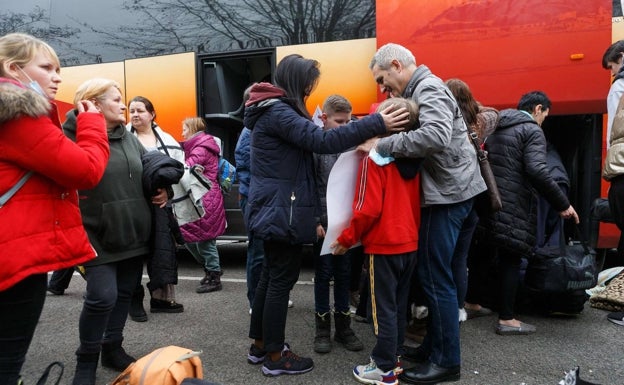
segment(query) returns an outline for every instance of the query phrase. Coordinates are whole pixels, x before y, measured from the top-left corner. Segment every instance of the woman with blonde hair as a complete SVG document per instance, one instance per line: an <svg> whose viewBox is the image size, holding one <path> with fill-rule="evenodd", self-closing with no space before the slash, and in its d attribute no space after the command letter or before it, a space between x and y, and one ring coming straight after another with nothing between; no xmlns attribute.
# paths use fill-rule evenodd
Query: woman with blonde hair
<svg viewBox="0 0 624 385"><path fill-rule="evenodd" d="M76 91L74 101L90 100L105 117L111 155L103 177L95 188L80 190L80 207L85 228L98 257L84 265L87 287L85 299L79 322L80 345L76 353L77 365L72 385L94 385L98 360L101 351L102 366L122 371L136 359L128 355L122 346L124 327L127 319L131 296L141 277L144 257L149 253L149 241L151 229L151 213L142 182L143 167L141 157L146 151L137 138L125 129L125 106L119 84L111 79L95 78L82 83ZM68 137L76 140L76 109L67 113L63 128ZM167 192L162 188L151 200L151 204L162 206L167 202Z"/></svg>
<svg viewBox="0 0 624 385"><path fill-rule="evenodd" d="M85 263L94 258L95 254L82 225L76 189L88 189L97 185L104 171L109 154L104 119L91 101L78 99L76 105L76 139L74 143L63 135L56 106L53 101L61 81L59 60L53 49L43 41L26 34L12 33L0 37L0 152L0 261L0 271L0 384L16 384L44 304L48 271L66 268Z"/></svg>

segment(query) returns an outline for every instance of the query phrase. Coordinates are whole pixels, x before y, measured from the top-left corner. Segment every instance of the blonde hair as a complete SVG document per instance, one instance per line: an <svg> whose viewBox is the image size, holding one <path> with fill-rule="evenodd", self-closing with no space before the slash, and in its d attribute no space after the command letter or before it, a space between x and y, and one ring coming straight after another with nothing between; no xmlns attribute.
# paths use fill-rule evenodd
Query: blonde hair
<svg viewBox="0 0 624 385"><path fill-rule="evenodd" d="M121 89L119 83L113 80L104 78L92 78L82 83L78 88L75 93L74 98L74 105L77 106L80 101L83 100L96 99L100 100L105 93L112 87L117 88L121 94Z"/></svg>
<svg viewBox="0 0 624 385"><path fill-rule="evenodd" d="M0 74L5 76L4 69L5 64L15 64L21 68L25 67L40 52L46 53L56 66L60 68L60 61L55 51L50 45L39 39L24 33L11 33L0 37Z"/></svg>
<svg viewBox="0 0 624 385"><path fill-rule="evenodd" d="M408 125L404 129L409 130L416 128L418 124L419 111L419 107L415 101L411 99L399 98L388 98L379 104L376 110L378 112L382 111L391 105L396 107L392 110L403 107L409 112L408 120L409 119Z"/></svg>
<svg viewBox="0 0 624 385"><path fill-rule="evenodd" d="M206 129L206 125L203 119L199 117L189 117L191 118L187 118L183 121L183 125L186 125L189 129L189 134L192 135L198 132L202 131Z"/></svg>

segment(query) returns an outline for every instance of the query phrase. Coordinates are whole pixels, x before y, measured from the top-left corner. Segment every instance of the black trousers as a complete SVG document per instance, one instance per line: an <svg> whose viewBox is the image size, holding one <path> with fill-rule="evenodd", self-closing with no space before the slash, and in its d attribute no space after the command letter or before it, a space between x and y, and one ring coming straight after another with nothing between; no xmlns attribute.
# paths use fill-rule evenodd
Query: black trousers
<svg viewBox="0 0 624 385"><path fill-rule="evenodd" d="M269 352L277 352L282 350L285 338L285 328L287 316L289 294L299 277L302 258L302 245L293 245L288 243L272 241L264 241L264 248L265 256L263 262L261 275L256 290L252 310L249 334L250 338L264 341L264 349Z"/></svg>
<svg viewBox="0 0 624 385"><path fill-rule="evenodd" d="M17 384L20 372L24 363L27 352L32 339L43 308L47 289L47 274L36 274L25 279L8 289L0 292L0 384Z"/></svg>

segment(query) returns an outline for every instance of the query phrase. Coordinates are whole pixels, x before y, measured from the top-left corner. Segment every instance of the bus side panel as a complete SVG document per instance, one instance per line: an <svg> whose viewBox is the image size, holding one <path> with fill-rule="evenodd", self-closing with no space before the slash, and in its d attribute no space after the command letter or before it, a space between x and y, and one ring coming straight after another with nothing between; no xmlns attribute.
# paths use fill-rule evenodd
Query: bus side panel
<svg viewBox="0 0 624 385"><path fill-rule="evenodd" d="M515 106L520 95L534 89L544 90L553 101L553 114L603 113L607 110L604 102L610 83L601 63L603 52L611 43L611 0L581 0L577 1L507 0L494 1L486 0L416 0L408 2L393 0L377 0L377 40L379 46L389 42L398 42L412 50L418 63L424 63L437 75L444 79L456 76L467 82L475 95L482 103L500 108Z"/></svg>
<svg viewBox="0 0 624 385"><path fill-rule="evenodd" d="M276 47L276 59L278 63L286 55L297 53L307 58L315 59L320 62L321 77L317 87L307 100L307 106L310 113L314 112L317 106L321 107L326 97L332 94L339 94L347 98L352 103L354 115L364 115L369 113L371 106L377 99L376 86L368 66L376 50L376 39L362 39L310 44Z"/></svg>
<svg viewBox="0 0 624 385"><path fill-rule="evenodd" d="M61 116L61 121L64 121L66 112L73 108L73 103L74 95L78 87L85 81L94 78L107 78L117 81L120 85L123 91L125 88L124 62L113 62L107 63L69 67L64 67L61 71L62 82L56 97L57 102Z"/></svg>
<svg viewBox="0 0 624 385"><path fill-rule="evenodd" d="M125 61L126 91L126 100L130 101L134 96L144 96L152 102L157 115L156 121L161 128L179 140L181 140L182 122L185 118L197 116L196 101L197 96L195 72L195 54L191 52L179 54L128 60Z"/></svg>

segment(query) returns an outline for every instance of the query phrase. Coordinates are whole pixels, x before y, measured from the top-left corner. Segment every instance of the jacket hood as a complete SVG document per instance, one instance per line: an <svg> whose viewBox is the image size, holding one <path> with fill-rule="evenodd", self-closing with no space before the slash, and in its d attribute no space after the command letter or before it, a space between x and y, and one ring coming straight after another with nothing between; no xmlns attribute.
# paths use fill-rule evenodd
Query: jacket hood
<svg viewBox="0 0 624 385"><path fill-rule="evenodd" d="M43 96L25 87L20 82L5 78L0 78L0 124L17 118L21 116L39 117L48 114L51 108L50 101Z"/></svg>
<svg viewBox="0 0 624 385"><path fill-rule="evenodd" d="M246 103L243 125L253 131L255 124L262 114L277 102L281 100L286 94L284 90L269 83L259 83L251 87L250 94L250 98Z"/></svg>
<svg viewBox="0 0 624 385"><path fill-rule="evenodd" d="M250 90L250 98L245 104L246 107L259 103L268 99L281 97L286 96L286 92L282 89L270 83L262 82L260 83L254 84Z"/></svg>
<svg viewBox="0 0 624 385"><path fill-rule="evenodd" d="M537 124L533 118L527 114L519 110L515 109L506 109L499 112L499 120L498 125L496 129L497 131L505 129L520 124L524 124L528 123Z"/></svg>

